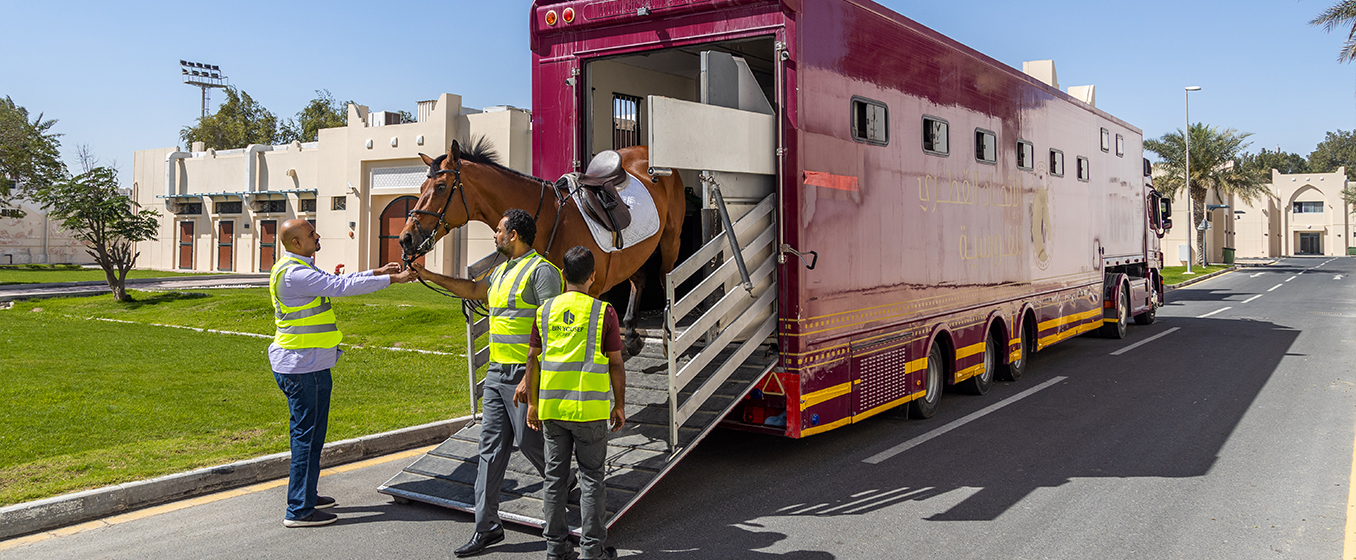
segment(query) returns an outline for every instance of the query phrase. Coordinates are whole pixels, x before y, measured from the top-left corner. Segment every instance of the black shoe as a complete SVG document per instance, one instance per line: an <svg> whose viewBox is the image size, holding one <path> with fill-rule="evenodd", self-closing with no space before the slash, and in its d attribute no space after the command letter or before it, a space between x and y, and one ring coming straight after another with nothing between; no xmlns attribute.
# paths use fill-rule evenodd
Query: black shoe
<svg viewBox="0 0 1356 560"><path fill-rule="evenodd" d="M304 518L290 519L284 519L284 526L290 528L320 526L334 523L338 518L336 515L320 511L315 511L310 515Z"/></svg>
<svg viewBox="0 0 1356 560"><path fill-rule="evenodd" d="M482 553L488 547L504 540L505 535L502 527L495 530L487 532L475 532L469 542L454 551L455 557L467 557Z"/></svg>
<svg viewBox="0 0 1356 560"><path fill-rule="evenodd" d="M618 557L617 552L615 548L610 546L604 548L602 556L597 560L614 560Z"/></svg>
<svg viewBox="0 0 1356 560"><path fill-rule="evenodd" d="M333 497L318 496L313 509L327 509L335 506L337 502Z"/></svg>

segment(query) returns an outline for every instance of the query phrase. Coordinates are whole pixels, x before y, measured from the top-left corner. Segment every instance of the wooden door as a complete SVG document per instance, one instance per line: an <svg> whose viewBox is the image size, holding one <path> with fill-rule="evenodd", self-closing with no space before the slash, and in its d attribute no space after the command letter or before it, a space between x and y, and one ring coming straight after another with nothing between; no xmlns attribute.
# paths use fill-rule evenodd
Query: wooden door
<svg viewBox="0 0 1356 560"><path fill-rule="evenodd" d="M378 267L391 262L400 262L404 251L399 244L398 238L406 223L409 211L414 208L418 197L410 196L403 196L392 201L381 214L379 239L380 243L379 261L374 265ZM421 257L415 261L423 264L425 260Z"/></svg>
<svg viewBox="0 0 1356 560"><path fill-rule="evenodd" d="M179 234L179 269L193 269L193 263L194 222L190 221L180 222Z"/></svg>
<svg viewBox="0 0 1356 560"><path fill-rule="evenodd" d="M219 225L218 248L218 270L223 271L229 271L233 270L233 221L220 221Z"/></svg>
<svg viewBox="0 0 1356 560"><path fill-rule="evenodd" d="M259 223L260 247L260 258L259 271L263 272L271 270L276 261L276 244L277 220L264 220Z"/></svg>

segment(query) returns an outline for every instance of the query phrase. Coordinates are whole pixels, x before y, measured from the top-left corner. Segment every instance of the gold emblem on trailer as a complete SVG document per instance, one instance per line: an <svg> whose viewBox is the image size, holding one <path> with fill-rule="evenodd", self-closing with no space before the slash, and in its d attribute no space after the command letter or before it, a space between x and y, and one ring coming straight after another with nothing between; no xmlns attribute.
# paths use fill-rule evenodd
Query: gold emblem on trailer
<svg viewBox="0 0 1356 560"><path fill-rule="evenodd" d="M1033 252L1038 268L1045 270L1048 266L1050 257L1049 253L1053 232L1053 226L1051 222L1049 193L1050 189L1050 178L1046 162L1038 162L1035 168L1037 186L1033 194L1031 213L1031 235Z"/></svg>

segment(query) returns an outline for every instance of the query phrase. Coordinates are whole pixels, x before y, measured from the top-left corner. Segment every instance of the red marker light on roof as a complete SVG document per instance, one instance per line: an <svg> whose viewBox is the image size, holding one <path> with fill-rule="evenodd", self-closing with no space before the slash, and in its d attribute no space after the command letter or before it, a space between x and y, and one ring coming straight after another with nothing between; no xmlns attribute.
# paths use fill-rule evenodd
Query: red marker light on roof
<svg viewBox="0 0 1356 560"><path fill-rule="evenodd" d="M575 18L575 13L572 7L568 7L563 10L562 15L563 21L568 24L573 22Z"/></svg>
<svg viewBox="0 0 1356 560"><path fill-rule="evenodd" d="M545 16L545 20L548 26L554 26L557 22L557 13L553 10L549 10Z"/></svg>

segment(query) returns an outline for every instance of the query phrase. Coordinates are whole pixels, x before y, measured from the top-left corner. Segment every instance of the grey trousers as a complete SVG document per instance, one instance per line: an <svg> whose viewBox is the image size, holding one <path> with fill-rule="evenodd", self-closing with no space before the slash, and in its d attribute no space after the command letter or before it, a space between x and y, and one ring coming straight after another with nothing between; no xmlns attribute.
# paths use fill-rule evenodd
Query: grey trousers
<svg viewBox="0 0 1356 560"><path fill-rule="evenodd" d="M566 507L569 489L568 481L572 453L578 464L578 475L581 493L580 501L582 522L580 546L582 559L602 559L607 533L605 522L606 511L606 490L604 480L604 466L608 445L608 421L576 422L546 420L542 422L546 443L546 459L544 516L545 524L542 535L547 539L547 557L567 557L571 549Z"/></svg>
<svg viewBox="0 0 1356 560"><path fill-rule="evenodd" d="M479 460L475 486L476 532L489 532L502 526L499 515L500 493L510 455L516 446L534 467L545 476L545 448L542 434L526 425L527 405L514 406L513 397L517 385L526 373L526 364L501 364L490 362L482 395L483 415L479 448Z"/></svg>

